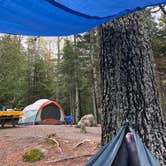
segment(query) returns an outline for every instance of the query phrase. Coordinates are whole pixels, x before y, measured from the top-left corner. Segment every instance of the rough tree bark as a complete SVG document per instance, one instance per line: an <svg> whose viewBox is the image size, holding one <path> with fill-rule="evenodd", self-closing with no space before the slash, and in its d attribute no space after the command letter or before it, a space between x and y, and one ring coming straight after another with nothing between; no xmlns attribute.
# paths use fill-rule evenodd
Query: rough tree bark
<svg viewBox="0 0 166 166"><path fill-rule="evenodd" d="M150 151L159 159L161 164L164 165L166 158L165 154L166 150L166 143L164 121L159 101L156 84L154 70L152 51L148 34L148 30L146 24L144 16L144 12L137 12L102 25L99 29L100 43L100 62L102 85L102 122L102 143L105 144L110 141L112 137L119 129L124 121L129 120L129 124L137 131Z"/></svg>

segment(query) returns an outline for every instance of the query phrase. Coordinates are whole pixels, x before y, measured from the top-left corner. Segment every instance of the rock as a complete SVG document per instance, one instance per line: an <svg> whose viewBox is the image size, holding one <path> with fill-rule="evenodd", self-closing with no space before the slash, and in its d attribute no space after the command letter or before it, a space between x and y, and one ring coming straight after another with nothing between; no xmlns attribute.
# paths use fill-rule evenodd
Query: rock
<svg viewBox="0 0 166 166"><path fill-rule="evenodd" d="M92 114L88 114L84 116L83 116L80 120L77 125L77 127L85 126L86 127L96 127L97 125L97 123L94 116Z"/></svg>
<svg viewBox="0 0 166 166"><path fill-rule="evenodd" d="M86 133L87 133L85 124L83 122L80 127L80 132L85 134Z"/></svg>

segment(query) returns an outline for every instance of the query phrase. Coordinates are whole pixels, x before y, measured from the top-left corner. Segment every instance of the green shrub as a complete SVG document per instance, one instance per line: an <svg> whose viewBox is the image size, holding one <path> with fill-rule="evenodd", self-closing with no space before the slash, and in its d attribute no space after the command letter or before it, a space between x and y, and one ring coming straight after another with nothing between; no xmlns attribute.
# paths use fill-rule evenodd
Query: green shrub
<svg viewBox="0 0 166 166"><path fill-rule="evenodd" d="M33 149L27 152L23 155L23 160L27 162L34 162L40 160L44 157L44 153L42 152L40 151L42 150L37 149Z"/></svg>

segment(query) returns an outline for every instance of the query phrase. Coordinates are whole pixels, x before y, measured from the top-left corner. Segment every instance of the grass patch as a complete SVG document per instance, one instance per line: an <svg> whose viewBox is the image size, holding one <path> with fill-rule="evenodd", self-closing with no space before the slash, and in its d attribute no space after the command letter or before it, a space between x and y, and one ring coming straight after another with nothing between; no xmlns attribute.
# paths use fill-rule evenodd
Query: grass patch
<svg viewBox="0 0 166 166"><path fill-rule="evenodd" d="M44 153L42 152L40 151L42 150L37 149L33 149L25 153L22 157L24 161L29 162L34 162L40 160L44 157Z"/></svg>

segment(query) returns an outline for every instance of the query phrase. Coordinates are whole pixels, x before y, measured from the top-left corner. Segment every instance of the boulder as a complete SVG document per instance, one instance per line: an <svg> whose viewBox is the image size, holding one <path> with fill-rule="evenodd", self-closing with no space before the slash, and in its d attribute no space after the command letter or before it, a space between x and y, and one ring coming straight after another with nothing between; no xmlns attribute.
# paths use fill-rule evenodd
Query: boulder
<svg viewBox="0 0 166 166"><path fill-rule="evenodd" d="M87 127L93 127L97 126L97 123L94 116L92 115L94 114L88 114L84 116L80 119L80 120L77 125L77 127L82 127L80 126L85 125Z"/></svg>

